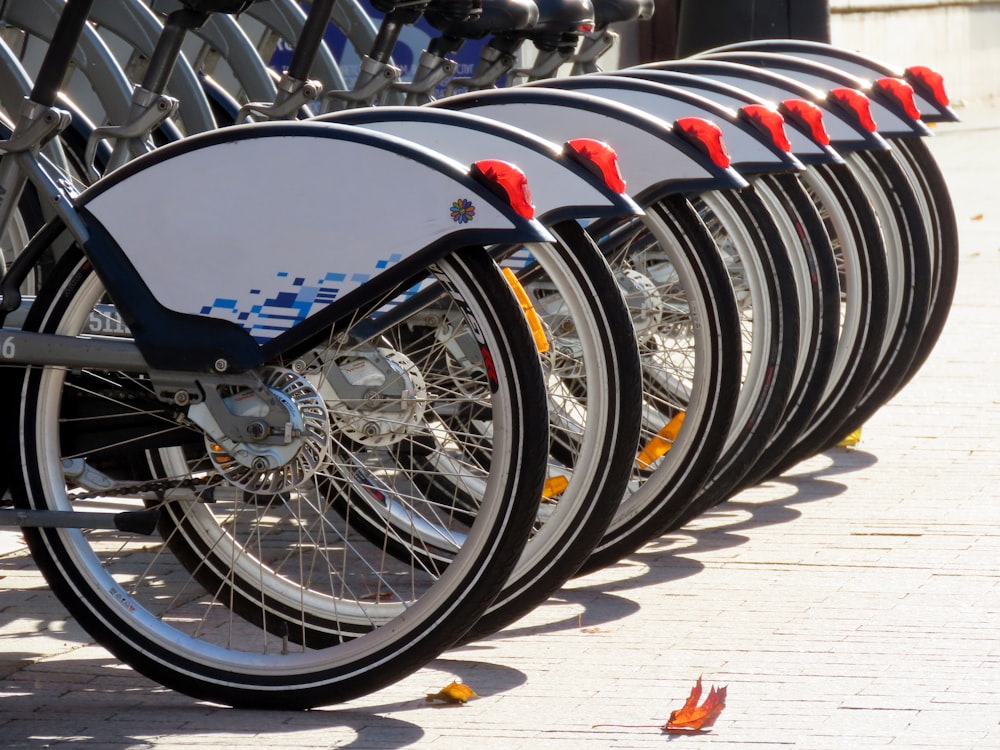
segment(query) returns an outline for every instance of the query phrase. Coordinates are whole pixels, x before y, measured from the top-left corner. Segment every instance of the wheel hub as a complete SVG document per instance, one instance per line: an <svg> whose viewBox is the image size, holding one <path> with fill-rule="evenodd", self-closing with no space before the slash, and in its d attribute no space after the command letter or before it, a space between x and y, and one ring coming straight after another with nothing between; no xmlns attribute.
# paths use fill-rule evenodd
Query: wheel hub
<svg viewBox="0 0 1000 750"><path fill-rule="evenodd" d="M391 373L388 377L383 369L375 366L369 358L361 357L339 360L336 365L352 388L362 393L360 398L349 398L336 392L329 378L319 388L326 401L334 427L354 442L370 447L385 447L400 441L413 432L416 426L422 424L427 400L427 387L419 368L403 353L387 348L378 348L378 352ZM392 391L400 395L387 395L384 388L392 378Z"/></svg>
<svg viewBox="0 0 1000 750"><path fill-rule="evenodd" d="M290 439L286 442L240 442L228 441L224 444L206 435L206 446L209 458L217 471L231 484L255 494L276 494L290 491L308 481L326 461L329 451L331 430L328 410L322 397L309 380L293 371L281 368L267 368L262 374L269 393L284 406L289 415Z"/></svg>

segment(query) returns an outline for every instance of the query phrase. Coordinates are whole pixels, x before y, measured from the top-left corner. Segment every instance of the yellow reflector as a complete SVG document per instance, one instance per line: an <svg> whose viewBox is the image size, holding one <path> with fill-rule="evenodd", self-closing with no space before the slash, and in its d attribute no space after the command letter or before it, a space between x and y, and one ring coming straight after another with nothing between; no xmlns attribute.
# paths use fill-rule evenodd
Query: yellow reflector
<svg viewBox="0 0 1000 750"><path fill-rule="evenodd" d="M859 428L852 432L844 438L838 443L838 447L848 448L857 445L860 441L862 433L862 428Z"/></svg>
<svg viewBox="0 0 1000 750"><path fill-rule="evenodd" d="M685 412L679 412L647 444L640 452L636 459L641 469L647 469L657 460L668 452L678 435L684 420Z"/></svg>
<svg viewBox="0 0 1000 750"><path fill-rule="evenodd" d="M535 310L527 294L511 269L503 268L503 273L514 293L524 312L534 339L537 349L541 354L549 351L549 345L542 322Z"/></svg>
<svg viewBox="0 0 1000 750"><path fill-rule="evenodd" d="M543 489L543 499L549 499L556 498L564 492L568 486L569 482L567 477L560 475L548 478L545 482Z"/></svg>

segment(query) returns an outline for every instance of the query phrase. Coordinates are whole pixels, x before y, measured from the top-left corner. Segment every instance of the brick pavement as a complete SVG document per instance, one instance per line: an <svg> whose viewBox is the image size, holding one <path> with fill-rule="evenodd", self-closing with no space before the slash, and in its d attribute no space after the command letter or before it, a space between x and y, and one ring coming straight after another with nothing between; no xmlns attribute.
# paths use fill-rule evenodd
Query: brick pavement
<svg viewBox="0 0 1000 750"><path fill-rule="evenodd" d="M454 651L396 685L338 707L302 713L240 712L212 707L164 690L119 665L68 619L23 555L17 534L0 531L0 746L7 748L86 747L107 750L167 749L212 746L294 748L587 749L683 746L838 748L1000 748L1000 271L1000 209L992 175L1000 173L1000 107L979 105L963 110L965 124L939 126L931 144L952 186L962 238L962 268L956 304L941 342L920 375L867 425L859 448L813 458L781 480L745 492L680 532L656 541L619 565L573 582L550 602L490 640ZM707 684L728 684L729 704L712 731L683 737L657 731L700 674ZM427 705L421 697L457 677L469 683L482 697L460 707Z"/></svg>

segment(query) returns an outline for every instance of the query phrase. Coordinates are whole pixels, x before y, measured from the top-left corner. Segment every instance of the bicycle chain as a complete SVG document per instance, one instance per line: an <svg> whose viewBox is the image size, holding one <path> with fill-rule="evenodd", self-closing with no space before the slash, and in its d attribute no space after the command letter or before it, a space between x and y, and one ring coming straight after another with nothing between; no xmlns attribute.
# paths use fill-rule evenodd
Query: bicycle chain
<svg viewBox="0 0 1000 750"><path fill-rule="evenodd" d="M74 500L83 500L112 496L124 496L147 492L152 493L165 492L171 489L192 488L204 485L209 485L212 480L206 479L196 480L191 478L183 480L171 480L163 479L132 483L119 483L109 490L95 491L73 495ZM140 402L149 400L150 394L143 392L131 392L120 389L95 389L93 393L94 398L113 400L121 402Z"/></svg>
<svg viewBox="0 0 1000 750"><path fill-rule="evenodd" d="M72 500L78 500L104 498L111 496L128 496L147 492L154 493L165 492L172 489L203 487L211 486L211 480L204 479L200 480L189 479L185 480L164 480L160 479L140 483L124 484L118 484L110 490L92 492L72 495Z"/></svg>

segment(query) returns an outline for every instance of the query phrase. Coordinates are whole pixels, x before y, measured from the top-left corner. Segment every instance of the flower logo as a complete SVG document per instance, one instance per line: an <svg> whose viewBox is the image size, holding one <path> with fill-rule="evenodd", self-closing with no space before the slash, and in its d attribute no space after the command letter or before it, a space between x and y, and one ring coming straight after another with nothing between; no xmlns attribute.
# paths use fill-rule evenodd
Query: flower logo
<svg viewBox="0 0 1000 750"><path fill-rule="evenodd" d="M463 224L471 222L475 215L475 207L468 199L459 199L452 203L450 210L452 220L459 224Z"/></svg>

